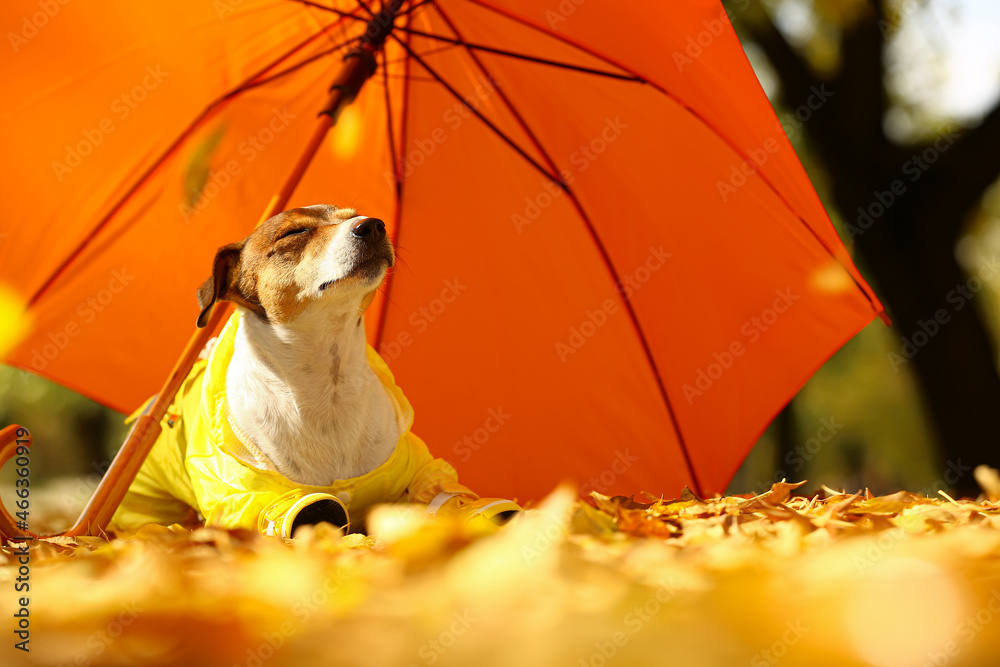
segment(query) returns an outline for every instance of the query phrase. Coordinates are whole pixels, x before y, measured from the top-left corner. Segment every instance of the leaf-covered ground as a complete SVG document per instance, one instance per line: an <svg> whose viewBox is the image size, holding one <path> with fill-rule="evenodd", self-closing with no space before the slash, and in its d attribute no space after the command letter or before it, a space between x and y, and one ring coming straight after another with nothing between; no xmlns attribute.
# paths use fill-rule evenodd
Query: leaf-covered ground
<svg viewBox="0 0 1000 667"><path fill-rule="evenodd" d="M658 665L872 665L889 667L998 664L1000 653L1000 502L926 498L905 492L883 497L822 491L810 497L791 495L795 485L778 484L762 497L664 500L594 497L585 503L563 488L503 529L426 521L414 507L379 507L368 520L372 537L342 535L324 525L286 542L245 534L150 526L127 538L44 539L31 548L31 652L12 649L15 565L11 548L5 546L0 567L0 665L237 665L254 666L369 665L551 666Z"/></svg>

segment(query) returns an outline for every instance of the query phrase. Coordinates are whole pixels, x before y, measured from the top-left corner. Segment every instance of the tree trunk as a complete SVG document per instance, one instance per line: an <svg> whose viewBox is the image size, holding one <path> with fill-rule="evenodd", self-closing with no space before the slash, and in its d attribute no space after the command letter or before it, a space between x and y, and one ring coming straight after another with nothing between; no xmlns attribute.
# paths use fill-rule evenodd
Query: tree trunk
<svg viewBox="0 0 1000 667"><path fill-rule="evenodd" d="M995 418L1000 409L1000 376L996 373L994 348L975 303L980 284L964 275L954 256L955 239L917 230L933 230L941 221L928 218L933 210L918 211L899 202L855 240L855 250L862 259L889 308L898 338L885 363L896 372L913 371L918 379L940 448L939 477L948 487L973 496L979 491L971 472L980 462L1000 466L1000 421ZM842 202L838 199L840 210L853 211L870 205L873 200ZM950 215L962 219L965 210L955 209ZM940 192L941 200L947 200L948 192Z"/></svg>
<svg viewBox="0 0 1000 667"><path fill-rule="evenodd" d="M832 98L802 128L830 175L834 200L849 225L856 251L889 312L899 338L897 349L886 359L887 367L916 373L940 449L939 474L941 484L967 495L979 493L971 469L982 462L1000 468L1000 384L994 347L976 302L977 278L964 275L953 253L965 220L1000 170L1000 108L993 110L978 127L937 142L937 147L894 147L881 129L886 108L883 61L886 18L881 2L870 5L872 15L857 21L843 32L840 70L833 81L820 81L769 20L749 20L740 26L762 47L780 77L786 106L794 109L811 86L824 84L834 92ZM929 159L922 163L913 162L927 148Z"/></svg>

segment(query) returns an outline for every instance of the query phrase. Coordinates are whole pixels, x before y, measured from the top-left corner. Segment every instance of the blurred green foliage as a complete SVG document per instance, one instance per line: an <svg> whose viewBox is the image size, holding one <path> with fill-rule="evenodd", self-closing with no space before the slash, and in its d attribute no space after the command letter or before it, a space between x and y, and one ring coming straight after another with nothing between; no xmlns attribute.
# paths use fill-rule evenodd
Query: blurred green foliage
<svg viewBox="0 0 1000 667"><path fill-rule="evenodd" d="M12 367L0 366L0 425L18 423L29 429L38 446L32 449L32 478L41 481L51 477L103 473L123 440L127 429L124 423L124 416L72 391L41 377ZM7 465L0 480L0 487L11 482L13 473Z"/></svg>

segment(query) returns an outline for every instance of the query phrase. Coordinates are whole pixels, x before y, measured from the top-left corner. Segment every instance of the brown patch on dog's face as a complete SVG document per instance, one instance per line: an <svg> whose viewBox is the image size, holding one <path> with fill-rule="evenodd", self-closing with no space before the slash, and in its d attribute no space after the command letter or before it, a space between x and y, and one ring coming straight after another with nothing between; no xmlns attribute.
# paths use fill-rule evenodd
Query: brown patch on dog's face
<svg viewBox="0 0 1000 667"><path fill-rule="evenodd" d="M312 301L327 297L357 300L363 310L369 305L387 269L394 264L394 253L381 221L356 215L355 210L319 205L285 211L267 220L243 241L220 248L215 258L212 276L198 289L198 300L202 310L198 320L198 327L205 326L212 308L217 300L233 301L270 322L288 322Z"/></svg>

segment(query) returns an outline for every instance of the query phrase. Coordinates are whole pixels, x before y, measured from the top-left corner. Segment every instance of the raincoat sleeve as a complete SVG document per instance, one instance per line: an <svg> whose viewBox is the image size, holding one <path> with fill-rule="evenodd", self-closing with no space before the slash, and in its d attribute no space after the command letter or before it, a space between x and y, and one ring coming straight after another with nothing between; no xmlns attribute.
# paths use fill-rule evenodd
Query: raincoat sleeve
<svg viewBox="0 0 1000 667"><path fill-rule="evenodd" d="M348 512L341 501L331 494L295 489L265 473L248 469L236 460L220 451L217 446L222 427L219 419L210 422L204 419L202 386L206 361L198 360L161 423L161 434L115 515L113 523L117 528L134 529L149 523L193 523L199 512L207 525L220 528L257 530L266 535L289 537L299 525L324 521L348 528ZM222 402L209 402L210 413L221 415ZM128 419L133 419L148 410L151 400Z"/></svg>
<svg viewBox="0 0 1000 667"><path fill-rule="evenodd" d="M170 525L174 524L193 525L198 524L198 517L189 487L185 488L180 474L181 466L164 454L165 447L156 447L152 451L133 482L110 522L114 530L135 530L146 524Z"/></svg>
<svg viewBox="0 0 1000 667"><path fill-rule="evenodd" d="M271 491L234 493L218 499L205 516L206 525L224 528L255 528L263 535L291 538L299 525L313 524L325 521L349 531L349 521L347 509L337 497L324 493L309 493L296 489L283 494Z"/></svg>
<svg viewBox="0 0 1000 667"><path fill-rule="evenodd" d="M325 521L349 530L349 519L347 509L341 500L332 494L294 489L290 490L265 484L258 484L252 473L247 477L227 475L220 475L212 461L189 460L188 464L198 505L207 526L229 529L255 529L264 535L290 538L299 525L313 524Z"/></svg>
<svg viewBox="0 0 1000 667"><path fill-rule="evenodd" d="M161 433L111 520L111 528L118 530L134 530L151 523L164 525L197 523L197 501L184 469L184 460L186 444L189 433L188 424L180 419L182 400L176 397L161 423ZM200 387L200 374L204 366L204 361L197 361L177 396ZM125 420L132 424L139 416L147 413L156 397L154 396Z"/></svg>

